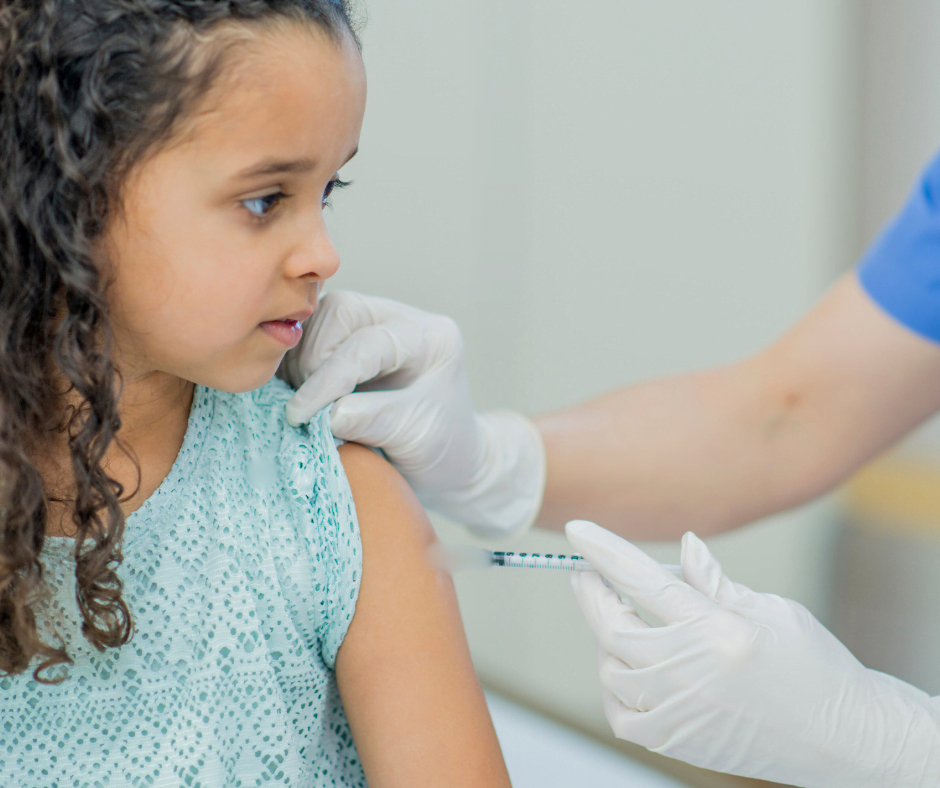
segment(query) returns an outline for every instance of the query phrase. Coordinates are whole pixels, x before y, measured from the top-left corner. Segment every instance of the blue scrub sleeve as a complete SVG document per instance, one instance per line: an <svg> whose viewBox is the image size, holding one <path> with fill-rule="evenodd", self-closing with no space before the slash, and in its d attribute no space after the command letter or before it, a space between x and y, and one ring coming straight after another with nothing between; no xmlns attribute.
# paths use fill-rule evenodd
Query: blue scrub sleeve
<svg viewBox="0 0 940 788"><path fill-rule="evenodd" d="M926 168L903 209L871 245L858 265L857 274L862 286L876 303L903 325L931 340L940 342L940 154Z"/></svg>

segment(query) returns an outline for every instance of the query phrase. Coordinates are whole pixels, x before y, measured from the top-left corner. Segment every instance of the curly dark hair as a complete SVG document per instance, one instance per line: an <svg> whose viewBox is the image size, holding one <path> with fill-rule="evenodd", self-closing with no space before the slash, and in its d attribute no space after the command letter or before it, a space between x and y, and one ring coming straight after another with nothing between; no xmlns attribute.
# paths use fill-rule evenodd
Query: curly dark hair
<svg viewBox="0 0 940 788"><path fill-rule="evenodd" d="M93 247L106 227L112 206L120 207L120 186L132 167L168 141L214 83L239 39L255 27L280 20L316 25L337 41L355 32L347 0L1 0L0 5L0 674L22 673L36 658L35 680L49 682L48 668L71 662L60 639L55 646L37 625L37 612L46 593L40 556L52 497L36 464L36 450L53 434L67 440L73 477L69 499L75 531L76 595L84 636L100 650L129 642L134 626L117 571L122 559L124 487L106 473L101 463L112 440L118 448L120 377L111 357L112 338L106 296L109 277L93 262Z"/></svg>

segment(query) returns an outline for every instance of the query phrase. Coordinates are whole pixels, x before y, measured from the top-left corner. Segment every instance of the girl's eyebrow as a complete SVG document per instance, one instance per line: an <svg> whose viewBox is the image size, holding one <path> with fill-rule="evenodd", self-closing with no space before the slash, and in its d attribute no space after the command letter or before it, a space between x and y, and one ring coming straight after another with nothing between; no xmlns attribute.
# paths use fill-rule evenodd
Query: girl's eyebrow
<svg viewBox="0 0 940 788"><path fill-rule="evenodd" d="M237 173L233 178L242 180L275 174L290 173L302 173L312 171L316 166L316 162L308 158L303 158L292 160L279 160L267 158L256 164Z"/></svg>
<svg viewBox="0 0 940 788"><path fill-rule="evenodd" d="M235 174L233 179L244 180L264 176L287 173L291 174L304 173L314 170L317 162L309 158L302 158L291 160L282 160L267 158L258 163ZM346 162L352 159L358 152L358 147L347 157Z"/></svg>

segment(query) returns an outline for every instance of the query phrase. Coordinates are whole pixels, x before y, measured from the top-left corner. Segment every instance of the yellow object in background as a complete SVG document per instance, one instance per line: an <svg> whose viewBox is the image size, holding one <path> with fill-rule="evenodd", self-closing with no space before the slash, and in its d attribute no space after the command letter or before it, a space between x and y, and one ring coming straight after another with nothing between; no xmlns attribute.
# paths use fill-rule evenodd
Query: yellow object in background
<svg viewBox="0 0 940 788"><path fill-rule="evenodd" d="M940 537L940 464L902 458L890 458L871 465L862 470L846 485L844 499L849 514L860 527L895 534L905 533Z"/></svg>
<svg viewBox="0 0 940 788"><path fill-rule="evenodd" d="M890 673L934 695L940 694L940 559L940 463L894 455L861 471L843 490L844 518L836 555L833 582L833 631L867 667Z"/></svg>

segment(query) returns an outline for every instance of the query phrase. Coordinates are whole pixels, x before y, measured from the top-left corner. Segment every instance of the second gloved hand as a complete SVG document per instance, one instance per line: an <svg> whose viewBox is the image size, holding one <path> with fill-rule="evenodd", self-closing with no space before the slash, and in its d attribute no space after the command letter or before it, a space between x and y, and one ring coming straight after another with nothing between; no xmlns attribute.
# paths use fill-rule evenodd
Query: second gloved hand
<svg viewBox="0 0 940 788"><path fill-rule="evenodd" d="M523 531L533 522L540 507L545 474L545 457L540 435L532 423L519 414L504 412L478 414L474 411L464 369L462 336L453 320L386 299L337 290L324 296L305 328L302 342L287 353L278 374L298 389L287 405L287 420L294 425L304 423L328 403L336 401L330 414L333 433L339 438L381 448L414 489L422 503L466 525L479 536L500 537Z"/></svg>
<svg viewBox="0 0 940 788"><path fill-rule="evenodd" d="M686 533L682 543L683 582L630 543L590 522L578 521L567 524L568 539L621 594L666 623L652 628L595 573L576 573L571 580L580 606L597 637L606 716L617 736L666 755L712 770L811 788L922 787L940 785L940 708L934 698L895 678L866 668L802 606L788 599L755 592L728 579L706 547L694 534Z"/></svg>

